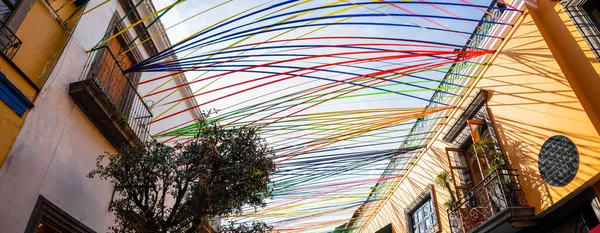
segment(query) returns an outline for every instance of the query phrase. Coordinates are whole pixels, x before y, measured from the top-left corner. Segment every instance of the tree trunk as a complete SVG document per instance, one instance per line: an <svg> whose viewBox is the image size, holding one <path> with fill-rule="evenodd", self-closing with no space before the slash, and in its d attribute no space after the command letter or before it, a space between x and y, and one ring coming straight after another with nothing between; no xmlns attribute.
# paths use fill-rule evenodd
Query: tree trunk
<svg viewBox="0 0 600 233"><path fill-rule="evenodd" d="M455 204L457 201L453 192L448 182L445 182L446 189L447 189L450 195L451 199Z"/></svg>

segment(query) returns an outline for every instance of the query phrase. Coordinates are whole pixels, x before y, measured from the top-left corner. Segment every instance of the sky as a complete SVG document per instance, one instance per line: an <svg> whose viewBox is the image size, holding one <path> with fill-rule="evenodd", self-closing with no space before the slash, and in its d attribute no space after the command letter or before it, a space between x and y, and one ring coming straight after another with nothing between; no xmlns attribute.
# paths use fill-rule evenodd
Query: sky
<svg viewBox="0 0 600 233"><path fill-rule="evenodd" d="M265 125L261 133L274 148L279 159L279 170L274 174L276 194L266 208L255 212L249 209L247 214L233 218L242 221L260 220L291 232L331 232L337 226L347 221L366 198L390 160L390 150L398 149L416 121L411 114L427 105L432 95L446 74L446 70L426 70L418 72L402 73L406 67L439 64L447 60L434 56L407 56L428 52L451 52L456 48L449 45L463 46L471 35L458 32L472 32L483 15L482 8L462 5L450 5L442 3L464 4L468 1L434 1L411 4L401 1L396 4L360 4L379 1L339 0L307 0L269 9L284 0L186 0L168 11L161 19L173 44L195 35L194 39L175 46L179 60L195 70L184 72L202 110L217 109L219 113L211 117L220 118L236 111L240 114L223 119L223 123L237 125L250 122ZM352 78L388 69L402 69L375 88L344 81ZM334 83L341 84L325 91L316 91L303 99L289 97ZM309 96L321 94L336 95L340 98L314 97L322 101L313 106L303 102ZM152 0L157 10L173 4L175 0ZM283 80L271 83L273 79L267 76L291 71ZM489 6L490 0L470 0L469 4ZM238 21L232 19L262 9L268 9ZM266 101L280 104L270 107L262 107ZM424 17L422 15L453 17L454 19ZM350 59L361 60L361 62L342 63ZM249 72L231 72L250 67ZM398 56L383 61L376 58ZM339 136L344 132L351 132L350 136ZM293 154L289 147L301 152ZM360 51L379 51L366 54ZM297 38L313 38L309 40L297 40ZM438 68L449 68L448 63ZM302 76L289 74L307 73ZM312 58L294 60L299 57Z"/></svg>

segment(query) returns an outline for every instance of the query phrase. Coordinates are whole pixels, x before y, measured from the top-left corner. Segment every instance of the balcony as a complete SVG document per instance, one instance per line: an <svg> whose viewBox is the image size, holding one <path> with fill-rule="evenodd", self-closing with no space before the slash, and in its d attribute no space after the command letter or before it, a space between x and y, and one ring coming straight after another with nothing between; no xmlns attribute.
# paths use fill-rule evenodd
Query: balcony
<svg viewBox="0 0 600 233"><path fill-rule="evenodd" d="M468 192L458 201L456 206L448 210L451 232L456 233L495 232L515 232L519 230L515 223L525 222L534 218L534 208L527 205L522 188L518 180L518 175L514 170L508 169L498 169L485 177L485 179Z"/></svg>
<svg viewBox="0 0 600 233"><path fill-rule="evenodd" d="M14 57L16 53L19 49L22 43L20 39L6 26L2 20L0 20L0 51L4 56L10 60Z"/></svg>
<svg viewBox="0 0 600 233"><path fill-rule="evenodd" d="M150 139L147 123L151 120L152 115L149 109L135 89L131 78L123 74L123 70L118 60L108 47L104 46L92 51L93 54L86 64L81 80L70 84L69 89L69 93L72 97L74 101L93 123L96 127L115 148L119 149L125 146L141 143Z"/></svg>

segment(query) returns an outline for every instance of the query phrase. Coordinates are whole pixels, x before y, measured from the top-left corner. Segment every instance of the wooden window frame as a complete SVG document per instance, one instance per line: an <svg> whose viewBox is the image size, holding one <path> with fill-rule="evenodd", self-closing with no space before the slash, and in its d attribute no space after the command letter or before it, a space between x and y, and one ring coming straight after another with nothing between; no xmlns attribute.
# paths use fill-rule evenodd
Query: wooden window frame
<svg viewBox="0 0 600 233"><path fill-rule="evenodd" d="M0 71L0 102L2 102L14 111L19 117L23 117L26 111L35 106L15 85L11 83L9 79Z"/></svg>
<svg viewBox="0 0 600 233"><path fill-rule="evenodd" d="M447 147L445 149L452 179L455 189L455 190L458 194L458 189L465 190L471 190L473 185L474 180L473 178L472 169L470 165L469 158L465 155L464 154L465 160L466 164L467 162L467 167L453 166L452 161L450 157L450 153L448 152L455 152L466 153L466 151L462 149L457 148L453 148ZM460 185L457 185L456 178L454 174L455 169L467 170L469 173L469 177L471 181L471 187L464 186Z"/></svg>
<svg viewBox="0 0 600 233"><path fill-rule="evenodd" d="M36 204L33 211L26 228L25 233L36 233L39 225L43 220L50 223L65 232L74 233L94 233L96 232L86 226L42 196L39 196Z"/></svg>
<svg viewBox="0 0 600 233"><path fill-rule="evenodd" d="M485 177L485 171L488 166L487 156L482 163L481 158L478 152L474 154L474 158L466 154L464 156L468 167L461 167L453 166L452 161L450 157L450 151L458 152L463 153L467 153L467 151L463 149L447 147L446 150L447 159L449 164L450 170L455 188L456 192L459 189L465 190L469 190L473 187L466 187L461 185L457 185L454 172L455 169L468 170L469 172L469 176L472 182L472 186L476 186L474 170L473 167L473 162L476 161L478 168L482 173L482 177ZM487 122L484 120L470 119L466 120L472 141L471 145L477 143L482 143L482 138L480 129L487 127ZM489 131L493 129L488 128ZM476 124L479 127L475 127Z"/></svg>
<svg viewBox="0 0 600 233"><path fill-rule="evenodd" d="M467 120L467 127L469 127L469 129L473 143L479 143L482 141L481 136L481 134L478 129L480 128L475 128L475 125L479 125L479 127L483 127L487 126L486 122L483 120L478 120L470 119L472 120Z"/></svg>
<svg viewBox="0 0 600 233"><path fill-rule="evenodd" d="M115 32L119 32L125 30L126 26L121 22L120 23L121 16L115 11L107 28L105 35L109 35ZM133 64L141 62L143 58L138 48L132 48L125 54L135 63ZM118 40L118 42L124 47L128 43L134 39L131 36L128 32L124 32L114 38ZM133 81L139 82L139 75L130 81L135 82ZM101 38L104 40L105 38Z"/></svg>

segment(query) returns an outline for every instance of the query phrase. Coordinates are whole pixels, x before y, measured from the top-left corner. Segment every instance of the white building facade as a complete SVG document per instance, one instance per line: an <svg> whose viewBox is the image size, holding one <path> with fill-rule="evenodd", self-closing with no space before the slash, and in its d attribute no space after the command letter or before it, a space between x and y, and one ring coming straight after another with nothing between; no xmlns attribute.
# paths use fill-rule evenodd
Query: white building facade
<svg viewBox="0 0 600 233"><path fill-rule="evenodd" d="M91 78L90 73L103 58L90 58L90 52L120 18L125 17L131 7L139 2L135 0L112 0L80 18L63 52L34 103L35 107L30 112L0 172L0 232L12 233L23 232L43 232L37 229L45 221L65 232L106 232L114 223L114 215L108 211L114 188L109 182L85 177L95 166L97 157L107 152L112 154L117 153L118 140L110 135L120 135L128 141L134 136L146 140L153 134L182 123L197 120L200 116L199 111L190 111L148 127L144 125L152 118L137 119L136 108L147 111L146 106L154 116L166 108L152 110L150 105L163 97L159 95L140 100L139 95L132 91L124 91L132 85L117 80L118 93L113 96L109 92L115 92L115 87L97 80L105 78L115 78L105 73L99 73L93 77L104 92L110 98L89 95L87 101L75 94L73 84ZM135 63L169 47L170 43L163 33L124 55L129 55L130 63ZM159 21L153 25L146 36L139 36L139 28L132 28L118 37L117 43L130 42L135 45L164 29ZM113 33L117 33L137 19L152 14L155 10L150 1L145 1L123 20ZM189 88L181 88L165 100L176 100L191 95ZM133 83L165 75L164 73L144 73L133 79ZM180 111L196 105L194 98L190 98L187 103L176 106L170 112ZM187 81L181 76L168 82L163 88L172 87ZM157 85L141 85L138 93L144 95ZM100 0L92 0L84 7L88 9L104 2ZM102 122L97 119L113 119L116 114L121 114L121 121ZM105 104L114 104L113 109L106 109ZM83 90L89 92L92 88L88 86ZM88 105L91 101L100 105ZM152 18L143 24L148 25Z"/></svg>

